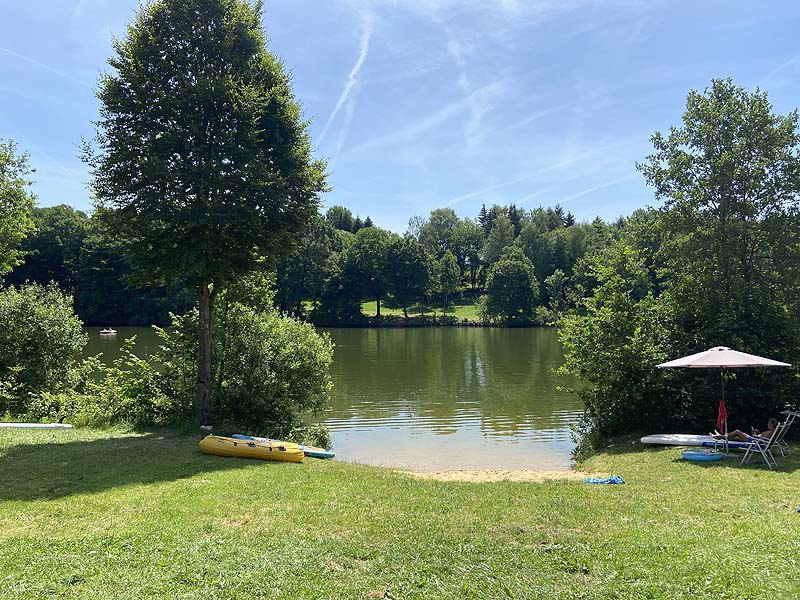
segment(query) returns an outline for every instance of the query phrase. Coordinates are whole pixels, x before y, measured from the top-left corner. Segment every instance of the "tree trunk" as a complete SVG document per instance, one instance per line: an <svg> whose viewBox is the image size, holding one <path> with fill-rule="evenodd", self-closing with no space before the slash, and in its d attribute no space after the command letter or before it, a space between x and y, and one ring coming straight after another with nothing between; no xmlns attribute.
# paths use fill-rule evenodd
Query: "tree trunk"
<svg viewBox="0 0 800 600"><path fill-rule="evenodd" d="M225 360L227 353L227 340L226 336L227 326L226 321L228 313L228 301L226 299L222 307L222 313L217 313L215 301L213 308L214 313L212 320L215 320L221 316L223 320L218 331L220 335L215 337L218 341L218 346L219 352L214 357L217 369L217 378L215 383L213 384L212 389L221 389L223 379L225 375Z"/></svg>
<svg viewBox="0 0 800 600"><path fill-rule="evenodd" d="M404 318L407 319L408 319L407 308L404 304L403 308Z"/></svg>
<svg viewBox="0 0 800 600"><path fill-rule="evenodd" d="M377 306L376 314L376 318L380 318L381 316L381 300L380 296L376 296L376 308Z"/></svg>
<svg viewBox="0 0 800 600"><path fill-rule="evenodd" d="M199 338L197 372L196 399L196 419L198 425L209 425L212 389L211 380L212 345L213 306L216 293L211 290L208 283L202 283L199 288Z"/></svg>

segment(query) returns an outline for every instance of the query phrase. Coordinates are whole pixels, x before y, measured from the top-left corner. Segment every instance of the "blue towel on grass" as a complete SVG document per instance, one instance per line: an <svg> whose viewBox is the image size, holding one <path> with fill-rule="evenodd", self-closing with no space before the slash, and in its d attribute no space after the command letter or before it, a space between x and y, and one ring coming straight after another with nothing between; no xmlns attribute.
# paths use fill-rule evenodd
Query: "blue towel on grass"
<svg viewBox="0 0 800 600"><path fill-rule="evenodd" d="M587 478L584 482L591 484L624 484L624 480L619 476L615 475L607 478Z"/></svg>

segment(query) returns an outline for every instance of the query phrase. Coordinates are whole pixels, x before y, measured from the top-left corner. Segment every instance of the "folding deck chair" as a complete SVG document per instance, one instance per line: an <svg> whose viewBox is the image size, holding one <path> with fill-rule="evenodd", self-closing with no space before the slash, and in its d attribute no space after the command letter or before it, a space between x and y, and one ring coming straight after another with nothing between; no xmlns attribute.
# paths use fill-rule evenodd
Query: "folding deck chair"
<svg viewBox="0 0 800 600"><path fill-rule="evenodd" d="M778 440L778 447L781 452L782 457L790 456L791 449L789 444L783 440L783 438L795 419L800 416L800 412L796 411L785 410L780 413L786 416L784 429L781 435L781 439Z"/></svg>
<svg viewBox="0 0 800 600"><path fill-rule="evenodd" d="M763 439L756 437L752 437L740 464L741 467L748 462L756 452L761 454L770 470L777 466L777 462L772 454L772 449L781 439L786 428L786 423L779 423L776 427L770 439Z"/></svg>

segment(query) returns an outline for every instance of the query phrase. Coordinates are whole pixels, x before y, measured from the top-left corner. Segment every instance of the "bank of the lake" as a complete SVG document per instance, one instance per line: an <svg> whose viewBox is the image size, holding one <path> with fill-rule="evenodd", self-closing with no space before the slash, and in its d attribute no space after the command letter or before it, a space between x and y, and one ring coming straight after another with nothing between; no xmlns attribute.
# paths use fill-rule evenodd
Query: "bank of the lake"
<svg viewBox="0 0 800 600"><path fill-rule="evenodd" d="M388 318L388 322L394 325L401 326L405 323L415 324L419 323L430 326L443 325L465 325L478 326L482 324L476 303L473 298L457 300L445 308L436 305L426 306L415 304L407 308L406 313L403 312L403 308L389 301L381 301L381 315ZM362 302L362 314L369 318L375 317L377 313L377 301Z"/></svg>
<svg viewBox="0 0 800 600"><path fill-rule="evenodd" d="M615 599L668 598L764 599L797 597L798 499L800 461L796 453L775 473L758 466L741 470L726 463L703 466L680 461L680 449L649 450L631 443L595 457L581 467L592 474L622 474L626 485L598 487L567 479L534 483L464 483L423 480L387 469L308 459L299 465L210 457L197 452L197 437L162 431L140 434L82 429L70 431L0 431L0 463L5 483L0 489L0 597L22 599L52 596L135 600L141 598L492 598Z"/></svg>
<svg viewBox="0 0 800 600"><path fill-rule="evenodd" d="M482 319L476 298L468 297L458 298L444 307L438 304L427 304L415 303L407 306L405 312L403 307L390 299L381 300L380 317L377 313L377 300L361 302L360 316L347 320L333 320L328 316L315 314L311 301L304 303L304 318L321 326L338 327L387 327L408 328L431 327L494 327L503 326L502 320ZM552 325L550 321L543 323L535 319L527 322L510 325L514 327L534 328Z"/></svg>
<svg viewBox="0 0 800 600"><path fill-rule="evenodd" d="M574 395L561 389L577 382L554 373L564 357L554 329L462 328L402 329L341 328L325 330L336 345L331 372L333 387L330 405L318 418L330 428L335 451L341 460L424 471L464 469L533 469L562 470L570 468L572 447L571 428L581 415L582 405ZM116 357L124 340L136 335L136 352L143 356L157 348L158 338L150 328L119 328L116 338L101 337L98 330L88 330L90 337L87 353L103 352L107 361Z"/></svg>

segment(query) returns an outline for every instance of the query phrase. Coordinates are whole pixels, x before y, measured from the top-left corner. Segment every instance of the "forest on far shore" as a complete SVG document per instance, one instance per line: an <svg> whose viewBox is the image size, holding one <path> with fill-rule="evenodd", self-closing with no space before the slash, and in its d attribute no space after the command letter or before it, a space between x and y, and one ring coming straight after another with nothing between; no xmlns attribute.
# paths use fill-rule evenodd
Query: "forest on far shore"
<svg viewBox="0 0 800 600"><path fill-rule="evenodd" d="M274 282L278 307L290 314L323 325L366 325L380 323L462 323L457 306L472 305L467 321L515 325L550 325L587 291L589 282L576 266L583 256L605 249L626 226L630 219L622 218L611 224L597 218L590 222L579 222L559 205L525 210L514 205L483 207L475 218L460 218L452 208L434 209L428 217L412 216L404 236L379 228L370 217L362 219L340 204L314 216L289 255L262 267ZM122 245L102 225L101 219L64 204L32 209L35 230L22 242L23 263L6 276L4 285L54 282L73 296L76 313L88 325L161 325L169 322L169 313L184 313L196 300L181 282L168 286L142 285L134 268L126 260ZM370 315L362 311L362 303L372 301ZM377 300L384 309L378 315ZM431 318L436 309L440 318Z"/></svg>

